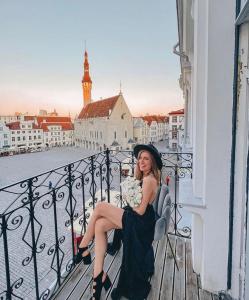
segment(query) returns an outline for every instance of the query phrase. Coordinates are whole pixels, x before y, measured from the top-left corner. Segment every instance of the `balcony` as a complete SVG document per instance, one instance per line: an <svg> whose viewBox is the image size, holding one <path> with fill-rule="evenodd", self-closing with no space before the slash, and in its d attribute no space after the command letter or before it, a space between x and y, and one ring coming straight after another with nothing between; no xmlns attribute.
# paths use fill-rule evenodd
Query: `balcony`
<svg viewBox="0 0 249 300"><path fill-rule="evenodd" d="M89 299L93 264L89 266L80 265L74 266L73 259L76 245L77 235L84 234L91 213L98 201L108 201L120 207L124 206L120 184L128 174L134 175L135 159L131 151L105 151L47 172L0 189L0 199L2 206L0 217L1 230L0 235L0 264L2 277L0 283L0 299ZM201 290L200 280L192 270L191 253L191 229L186 219L179 200L179 185L182 178L191 177L192 173L192 155L188 153L161 153L164 165L162 170L161 183L168 177L172 202L171 224L169 235L172 242L174 252L176 253L179 267L179 272L173 261L173 257L169 250L167 239L163 239L153 244L156 256L155 265L155 275L151 278L152 290L149 299L216 299L215 296ZM113 257L106 255L105 266L115 286L119 271L122 249ZM110 290L104 297L110 300ZM112 232L108 238L112 239Z"/></svg>

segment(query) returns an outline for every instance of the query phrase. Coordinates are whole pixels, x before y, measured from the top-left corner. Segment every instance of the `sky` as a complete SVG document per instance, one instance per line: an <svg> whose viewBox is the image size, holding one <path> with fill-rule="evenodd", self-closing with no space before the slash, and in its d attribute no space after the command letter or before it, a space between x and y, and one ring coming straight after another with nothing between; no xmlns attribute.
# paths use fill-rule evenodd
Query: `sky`
<svg viewBox="0 0 249 300"><path fill-rule="evenodd" d="M0 34L1 38L0 57L0 115L13 114L17 112L37 114L41 108L50 111L56 109L59 114L75 116L79 113L83 106L83 101L81 81L83 74L83 65L85 46L85 40L88 54L92 83L92 99L95 101L117 95L120 90L120 80L123 95L133 116L138 116L146 114L167 114L170 110L182 108L183 104L182 94L178 82L180 71L179 59L173 52L173 46L178 42L176 9L175 0L108 0L104 1L66 0L41 1L25 0L0 0Z"/></svg>

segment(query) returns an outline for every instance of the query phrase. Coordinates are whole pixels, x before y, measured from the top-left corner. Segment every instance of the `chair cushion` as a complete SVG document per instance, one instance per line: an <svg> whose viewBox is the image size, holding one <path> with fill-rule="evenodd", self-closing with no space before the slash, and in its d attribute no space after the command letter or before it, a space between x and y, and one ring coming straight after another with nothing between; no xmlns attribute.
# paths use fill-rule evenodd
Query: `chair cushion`
<svg viewBox="0 0 249 300"><path fill-rule="evenodd" d="M159 216L162 216L162 211L165 201L166 194L170 193L169 192L169 190L167 186L163 184L161 187L160 194L158 200L157 209L156 211Z"/></svg>
<svg viewBox="0 0 249 300"><path fill-rule="evenodd" d="M161 239L165 233L166 221L167 220L163 217L162 217L156 221L155 227L154 240L157 241Z"/></svg>
<svg viewBox="0 0 249 300"><path fill-rule="evenodd" d="M161 186L159 186L157 190L157 191L154 201L153 200L152 205L156 214L157 214L158 201L161 189Z"/></svg>

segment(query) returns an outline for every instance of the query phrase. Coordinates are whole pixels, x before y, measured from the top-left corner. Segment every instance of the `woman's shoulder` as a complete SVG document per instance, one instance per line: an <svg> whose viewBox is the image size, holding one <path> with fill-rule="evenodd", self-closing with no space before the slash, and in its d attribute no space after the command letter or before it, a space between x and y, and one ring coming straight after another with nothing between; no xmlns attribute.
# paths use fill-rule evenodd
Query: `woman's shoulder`
<svg viewBox="0 0 249 300"><path fill-rule="evenodd" d="M151 184L154 185L152 186L157 185L157 180L154 175L150 175L143 178L143 184Z"/></svg>

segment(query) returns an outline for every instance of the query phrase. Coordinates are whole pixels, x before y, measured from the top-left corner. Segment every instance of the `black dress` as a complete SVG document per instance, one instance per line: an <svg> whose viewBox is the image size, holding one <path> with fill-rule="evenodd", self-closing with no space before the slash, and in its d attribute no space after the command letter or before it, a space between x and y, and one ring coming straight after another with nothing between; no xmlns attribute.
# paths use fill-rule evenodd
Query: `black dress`
<svg viewBox="0 0 249 300"><path fill-rule="evenodd" d="M124 207L124 213L122 219L122 229L116 230L114 234L114 240L117 247L117 237L115 241L115 235L122 239L123 245L123 254L120 273L117 287L112 294L112 299L119 299L121 295L129 299L136 300L145 299L149 294L151 287L148 279L154 274L154 256L152 244L154 238L155 222L155 215L153 207L149 204L146 209L145 213L142 216L137 213L129 206Z"/></svg>

